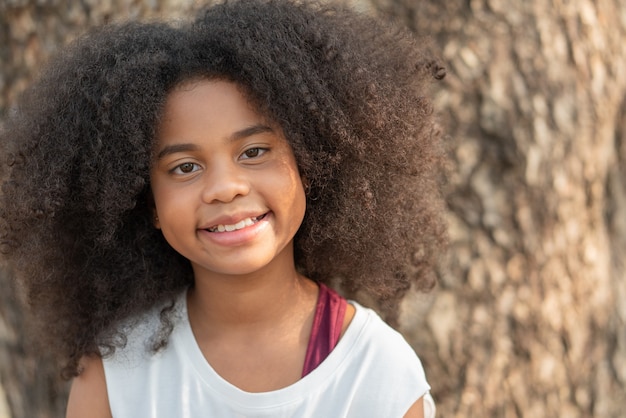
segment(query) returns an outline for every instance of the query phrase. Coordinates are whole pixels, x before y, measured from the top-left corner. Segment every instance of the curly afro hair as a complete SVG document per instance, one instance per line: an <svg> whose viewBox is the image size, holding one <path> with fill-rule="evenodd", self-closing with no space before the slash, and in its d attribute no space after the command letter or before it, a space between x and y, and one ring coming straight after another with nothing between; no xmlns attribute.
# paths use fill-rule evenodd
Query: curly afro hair
<svg viewBox="0 0 626 418"><path fill-rule="evenodd" d="M433 56L426 41L418 41L406 30L394 27L344 7L314 4L295 5L284 1L235 1L208 8L199 15L193 29L191 47L197 54L200 66L194 75L227 78L243 86L258 109L280 124L294 151L301 174L310 186L305 220L295 239L296 263L311 279L323 282L338 278L341 287L351 296L362 290L373 297L388 314L414 281L422 290L433 285L432 267L444 240L443 212L440 180L443 158L441 139L428 95L430 81L445 77L445 71ZM408 275L406 266L412 264L414 274Z"/></svg>
<svg viewBox="0 0 626 418"><path fill-rule="evenodd" d="M107 355L126 341L117 326L123 321L173 297L194 282L189 262L172 249L153 225L149 174L156 128L168 92L186 80L204 78L226 79L238 83L258 110L281 126L294 152L302 176L309 185L306 216L295 238L295 264L309 278L340 287L349 298L372 300L393 321L398 302L412 285L425 291L435 283L434 264L445 243L441 185L444 151L428 94L431 82L446 74L430 52L429 43L413 38L410 33L341 6L280 0L230 1L201 10L195 21L179 28L157 23L130 23L102 28L78 40L51 63L41 79L25 93L0 138L7 147L6 177L0 198L0 237L3 250L27 290L30 303L45 320L46 331L66 363L65 375L77 375L79 358L91 354ZM167 308L162 311L162 331L153 348L157 350L166 343L171 327Z"/></svg>
<svg viewBox="0 0 626 418"><path fill-rule="evenodd" d="M117 342L123 342L115 332L115 325L120 321L153 305L157 299L174 294L192 281L191 270L186 261L171 249L153 227L150 217L149 171L155 127L167 90L179 75L185 49L181 45L181 31L162 24L129 23L100 29L81 38L50 63L40 79L25 94L9 119L0 139L6 148L8 171L0 199L0 235L2 248L26 291L30 305L45 327L43 334L67 363L64 376L77 374L78 361L83 355L111 351Z"/></svg>

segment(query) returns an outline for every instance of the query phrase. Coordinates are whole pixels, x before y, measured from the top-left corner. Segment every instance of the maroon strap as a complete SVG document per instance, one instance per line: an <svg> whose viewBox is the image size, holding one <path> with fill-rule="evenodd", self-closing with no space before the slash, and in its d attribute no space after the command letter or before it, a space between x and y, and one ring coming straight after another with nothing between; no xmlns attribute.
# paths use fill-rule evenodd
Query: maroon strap
<svg viewBox="0 0 626 418"><path fill-rule="evenodd" d="M319 295L304 364L302 378L319 366L336 346L341 335L347 305L347 301L333 290L320 283L319 286Z"/></svg>

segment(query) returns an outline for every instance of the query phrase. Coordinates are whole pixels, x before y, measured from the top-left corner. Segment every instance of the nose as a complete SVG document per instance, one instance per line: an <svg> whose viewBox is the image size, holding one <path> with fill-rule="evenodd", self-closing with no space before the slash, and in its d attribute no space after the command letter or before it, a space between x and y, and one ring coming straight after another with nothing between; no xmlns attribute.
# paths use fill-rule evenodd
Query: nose
<svg viewBox="0 0 626 418"><path fill-rule="evenodd" d="M245 171L232 162L220 162L208 167L204 179L202 193L202 200L206 203L217 203L215 202L227 203L232 201L239 196L244 196L248 194L250 190L249 178L246 174Z"/></svg>

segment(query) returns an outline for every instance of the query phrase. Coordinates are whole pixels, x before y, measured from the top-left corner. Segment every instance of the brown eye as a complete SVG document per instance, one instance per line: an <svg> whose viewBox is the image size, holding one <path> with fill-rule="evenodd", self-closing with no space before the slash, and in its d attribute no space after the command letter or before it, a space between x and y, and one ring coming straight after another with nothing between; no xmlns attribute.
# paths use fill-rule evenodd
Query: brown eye
<svg viewBox="0 0 626 418"><path fill-rule="evenodd" d="M253 148L246 150L244 153L245 158L252 158L257 157L260 153L260 149L258 148Z"/></svg>
<svg viewBox="0 0 626 418"><path fill-rule="evenodd" d="M188 173L193 171L194 165L191 163L185 163L181 165L180 166L180 170L184 173Z"/></svg>
<svg viewBox="0 0 626 418"><path fill-rule="evenodd" d="M259 157L268 151L264 148L254 147L256 148L250 148L246 150L241 154L241 158L245 160L250 158L254 158Z"/></svg>
<svg viewBox="0 0 626 418"><path fill-rule="evenodd" d="M183 163L174 168L173 172L177 174L188 174L198 170L198 165L190 162L186 162L188 163Z"/></svg>

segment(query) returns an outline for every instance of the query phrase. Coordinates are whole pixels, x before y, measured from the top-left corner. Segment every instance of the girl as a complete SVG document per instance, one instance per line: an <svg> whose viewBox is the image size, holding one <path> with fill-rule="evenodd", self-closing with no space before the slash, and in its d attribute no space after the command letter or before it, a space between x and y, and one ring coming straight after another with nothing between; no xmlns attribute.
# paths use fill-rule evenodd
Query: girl
<svg viewBox="0 0 626 418"><path fill-rule="evenodd" d="M445 75L425 46L407 33L341 7L279 0L232 1L202 10L193 24L176 28L161 24L129 24L102 29L79 40L53 62L39 81L25 94L2 135L9 156L0 205L3 250L24 284L54 346L65 361L64 375L74 376L67 417L321 417L431 417L435 412L421 363L404 339L361 303L373 302L389 321L395 322L399 300L411 286L426 290L433 285L433 265L445 239L439 181L443 157L427 91L430 79ZM348 303L333 288L351 299Z"/></svg>

